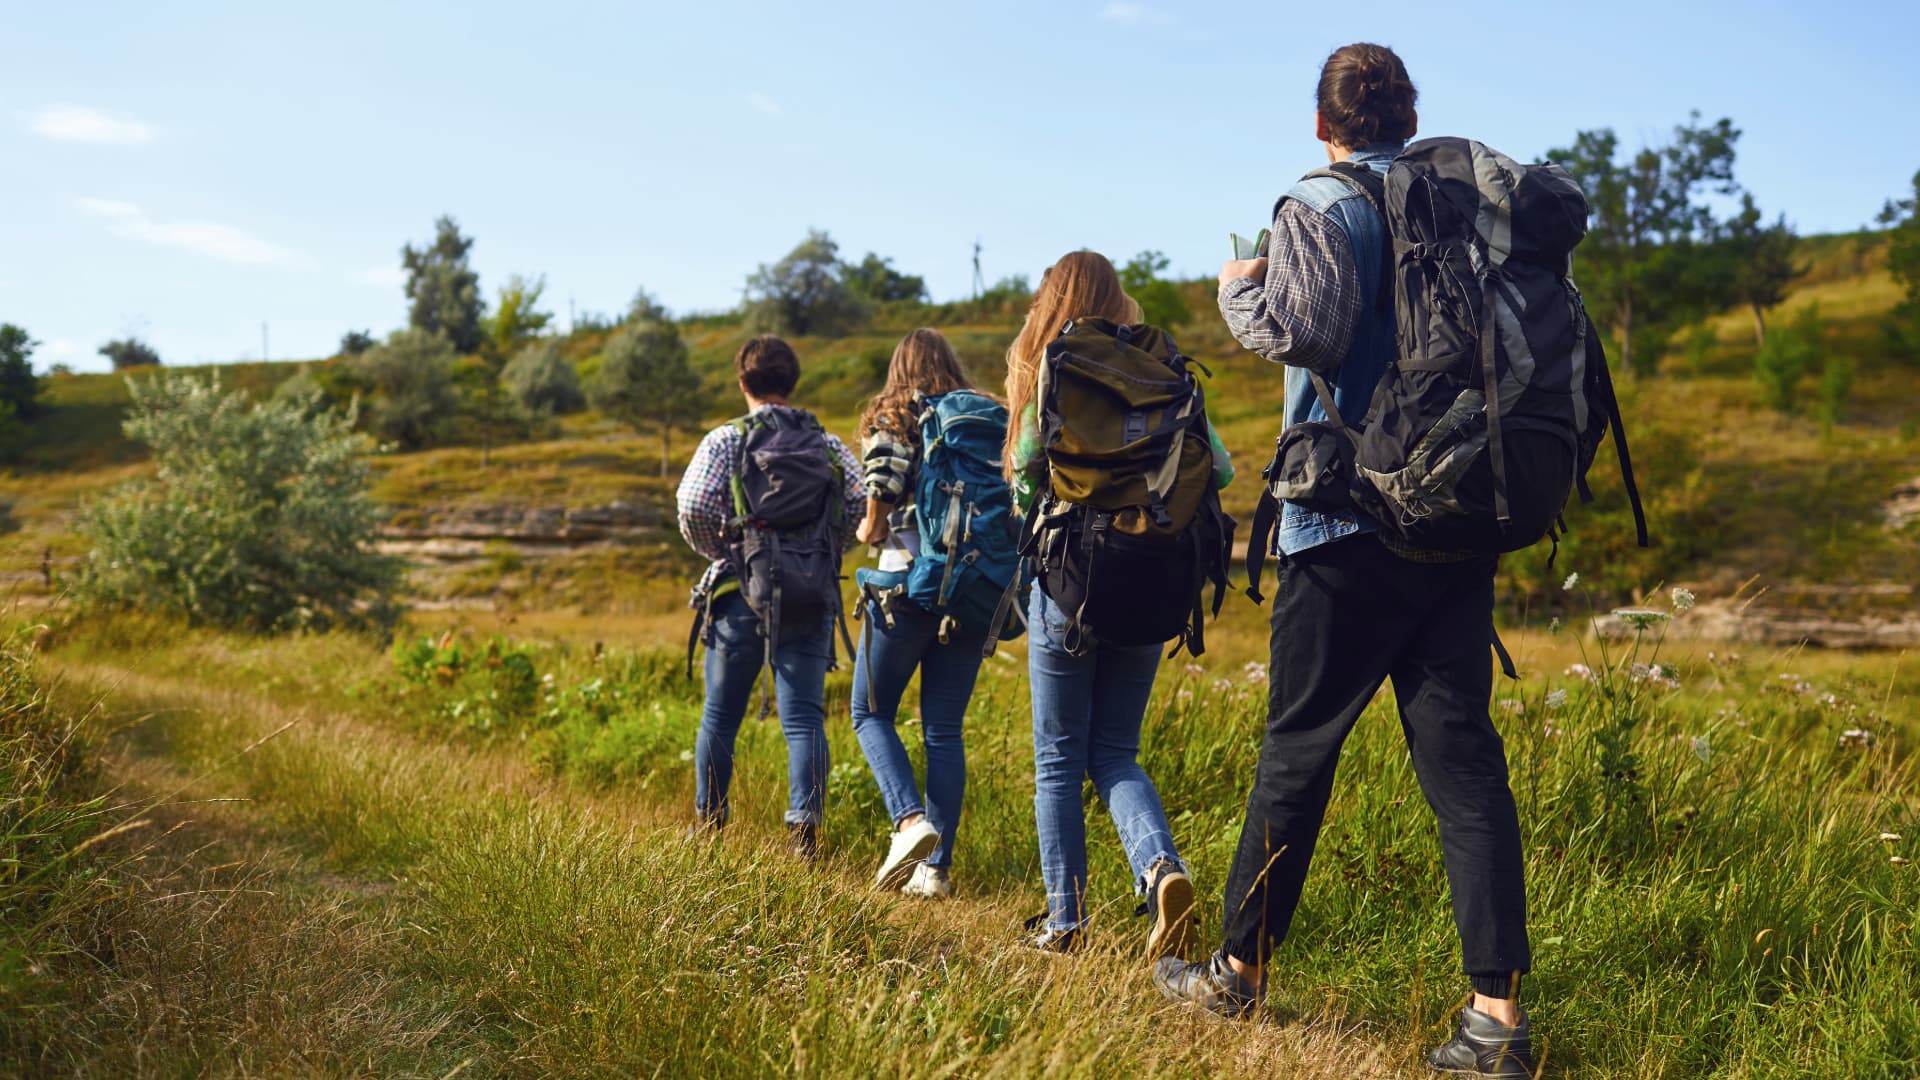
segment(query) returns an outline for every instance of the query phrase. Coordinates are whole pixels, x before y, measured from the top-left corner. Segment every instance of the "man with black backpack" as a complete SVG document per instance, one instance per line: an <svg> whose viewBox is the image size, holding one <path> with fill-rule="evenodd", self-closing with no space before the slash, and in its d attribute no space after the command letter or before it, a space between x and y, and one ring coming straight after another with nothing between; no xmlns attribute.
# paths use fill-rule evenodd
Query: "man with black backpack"
<svg viewBox="0 0 1920 1080"><path fill-rule="evenodd" d="M777 336L763 335L745 343L735 358L739 387L750 409L746 415L706 434L676 490L679 528L690 546L713 561L693 592L694 624L689 640L689 673L695 643L705 642L705 703L696 745L696 832L718 830L728 819L734 743L762 669L770 673L789 756L789 808L785 816L792 850L806 860L817 858L828 770L828 748L824 725L824 678L834 663L834 628L846 642L839 574L841 555L852 542L852 524L865 507L860 463L839 439L827 433L810 413L787 403L801 372L793 349ZM762 716L768 707L763 686Z"/></svg>
<svg viewBox="0 0 1920 1080"><path fill-rule="evenodd" d="M1441 1072L1515 1078L1533 1075L1529 1024L1515 997L1530 964L1520 834L1502 741L1490 718L1493 575L1498 555L1549 536L1571 489L1579 485L1609 424L1627 461L1603 353L1568 276L1572 248L1584 233L1588 206L1565 173L1552 166L1526 167L1467 139L1432 139L1407 148L1416 126L1415 90L1399 57L1380 45L1354 44L1335 51L1322 68L1316 129L1333 165L1299 181L1277 205L1267 256L1223 267L1218 303L1237 340L1265 358L1287 364L1286 417L1249 545L1250 593L1257 599L1265 557L1277 555L1267 728L1226 893L1224 947L1203 963L1162 960L1155 977L1166 996L1234 1016L1257 1008L1272 952L1286 936L1303 888L1346 736L1381 684L1390 678L1417 777L1437 820L1471 999L1454 1038L1426 1057Z"/></svg>

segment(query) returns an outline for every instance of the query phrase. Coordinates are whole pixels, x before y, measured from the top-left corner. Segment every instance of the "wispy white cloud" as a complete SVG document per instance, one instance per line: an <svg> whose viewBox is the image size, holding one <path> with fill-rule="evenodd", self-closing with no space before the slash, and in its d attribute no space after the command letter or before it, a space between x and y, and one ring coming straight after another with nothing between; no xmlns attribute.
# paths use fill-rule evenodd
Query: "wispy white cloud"
<svg viewBox="0 0 1920 1080"><path fill-rule="evenodd" d="M404 286L406 279L405 271L399 266L381 266L359 270L351 274L351 280L359 284L381 288L392 289Z"/></svg>
<svg viewBox="0 0 1920 1080"><path fill-rule="evenodd" d="M770 116L780 116L784 111L780 104L767 94L759 91L753 91L746 94L746 101L752 108L761 113Z"/></svg>
<svg viewBox="0 0 1920 1080"><path fill-rule="evenodd" d="M90 107L74 105L50 105L30 117L30 129L37 134L54 140L115 145L138 145L152 142L158 135L152 126L133 118L112 114Z"/></svg>
<svg viewBox="0 0 1920 1080"><path fill-rule="evenodd" d="M211 222L167 222L154 220L139 206L124 201L91 197L79 197L74 205L85 214L102 220L115 235L240 265L290 268L307 265L310 261L306 256L255 236L235 226Z"/></svg>

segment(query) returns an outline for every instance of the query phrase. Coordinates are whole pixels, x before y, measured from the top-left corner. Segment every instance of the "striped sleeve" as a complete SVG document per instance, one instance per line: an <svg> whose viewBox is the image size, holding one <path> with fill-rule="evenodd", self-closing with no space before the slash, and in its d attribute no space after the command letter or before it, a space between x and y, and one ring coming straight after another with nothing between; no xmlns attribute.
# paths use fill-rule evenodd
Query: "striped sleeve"
<svg viewBox="0 0 1920 1080"><path fill-rule="evenodd" d="M915 442L883 427L877 427L862 440L862 460L866 493L872 499L891 505L898 505L903 501L918 457L918 448Z"/></svg>

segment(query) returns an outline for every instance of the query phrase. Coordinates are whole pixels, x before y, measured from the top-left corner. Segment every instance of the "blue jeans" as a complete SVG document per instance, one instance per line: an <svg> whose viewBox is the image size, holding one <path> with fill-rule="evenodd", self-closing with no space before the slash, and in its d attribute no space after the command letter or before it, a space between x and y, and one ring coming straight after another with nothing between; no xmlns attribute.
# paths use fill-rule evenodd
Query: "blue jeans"
<svg viewBox="0 0 1920 1080"><path fill-rule="evenodd" d="M695 748L696 814L705 821L723 825L729 816L728 792L733 774L734 745L765 661L765 643L759 634L759 619L736 592L714 601L711 621L705 632L705 701ZM831 626L825 623L814 633L783 629L772 666L778 713L789 756L789 807L784 820L789 824L821 824L829 764L824 723L824 679L832 658Z"/></svg>
<svg viewBox="0 0 1920 1080"><path fill-rule="evenodd" d="M1160 645L1128 647L1097 645L1078 658L1064 649L1065 615L1036 587L1031 599L1029 661L1034 733L1036 825L1052 930L1072 930L1083 923L1087 871L1086 828L1082 802L1083 780L1090 778L1113 820L1135 878L1135 892L1144 892L1146 872L1160 859L1180 864L1159 795L1137 760L1144 714L1160 659Z"/></svg>
<svg viewBox="0 0 1920 1080"><path fill-rule="evenodd" d="M854 730L894 824L913 814L924 814L941 839L926 863L937 868L949 868L962 807L966 767L962 731L965 712L982 662L984 631L953 628L945 645L938 638L940 618L907 603L895 604L892 628L871 604L854 668L851 712ZM923 804L907 752L897 730L897 712L908 683L916 668L921 672L920 703L926 762L926 798Z"/></svg>

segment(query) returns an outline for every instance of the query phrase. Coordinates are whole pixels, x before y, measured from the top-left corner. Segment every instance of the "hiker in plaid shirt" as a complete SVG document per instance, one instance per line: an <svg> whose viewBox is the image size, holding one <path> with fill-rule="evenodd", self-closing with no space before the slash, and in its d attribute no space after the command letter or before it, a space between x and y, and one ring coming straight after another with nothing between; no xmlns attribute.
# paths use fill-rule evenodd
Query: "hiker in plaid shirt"
<svg viewBox="0 0 1920 1080"><path fill-rule="evenodd" d="M696 745L696 832L716 831L728 821L734 745L762 667L770 663L781 725L789 751L789 808L785 816L794 852L810 860L816 855L829 764L824 721L824 678L833 661L831 618L816 627L796 628L783 624L770 658L760 620L741 594L728 555L728 522L735 517L733 485L745 433L733 423L712 430L703 438L679 484L676 497L679 529L691 548L712 560L694 592L694 606L704 613L698 627L706 650L704 673L706 697ZM813 424L812 415L787 403L801 370L792 348L777 336L763 335L746 343L734 359L740 387L752 417L771 409L793 414L780 419ZM860 463L838 437L821 433L837 468L846 523L843 540L850 547L855 523L865 511L866 495Z"/></svg>

